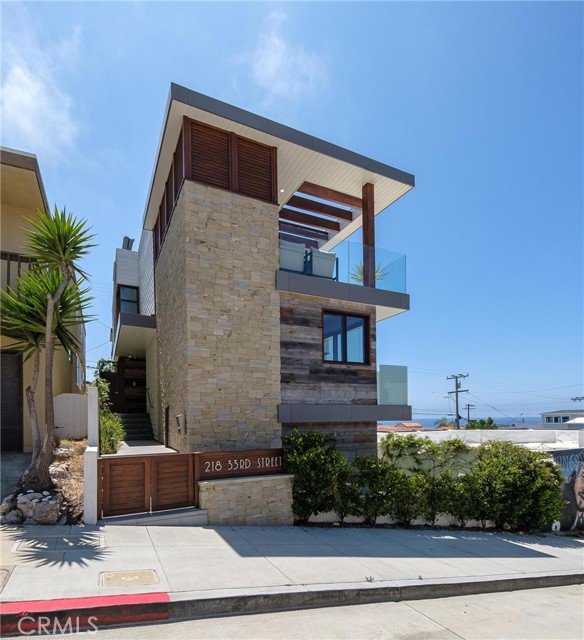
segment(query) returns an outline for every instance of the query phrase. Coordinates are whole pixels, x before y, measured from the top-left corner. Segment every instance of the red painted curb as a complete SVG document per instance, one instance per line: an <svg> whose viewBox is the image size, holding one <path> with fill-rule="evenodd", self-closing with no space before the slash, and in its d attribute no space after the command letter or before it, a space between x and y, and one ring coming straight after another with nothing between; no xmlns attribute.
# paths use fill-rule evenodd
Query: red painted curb
<svg viewBox="0 0 584 640"><path fill-rule="evenodd" d="M140 594L88 597L35 601L25 601L4 603L0 604L0 634L26 633L34 631L38 633L69 632L90 628L94 630L101 626L124 623L163 620L168 619L168 605L170 598L168 593L157 592Z"/></svg>

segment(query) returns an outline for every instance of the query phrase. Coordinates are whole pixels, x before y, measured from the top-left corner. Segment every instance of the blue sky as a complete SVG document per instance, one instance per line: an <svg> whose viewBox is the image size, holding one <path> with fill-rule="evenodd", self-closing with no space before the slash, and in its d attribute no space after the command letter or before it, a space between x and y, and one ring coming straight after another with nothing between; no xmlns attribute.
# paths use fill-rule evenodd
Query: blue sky
<svg viewBox="0 0 584 640"><path fill-rule="evenodd" d="M170 83L175 82L286 124L414 174L417 187L378 218L378 245L406 254L411 311L381 323L378 329L379 363L408 365L410 400L416 417L446 415L452 408L445 396L453 387L448 374L469 373L462 402L474 404L473 416L514 417L575 406L570 397L584 395L583 294L583 4L579 2L170 3L2 2L1 144L37 154L49 200L89 220L100 243L85 264L92 277L98 321L88 327L88 361L110 356L112 258L124 235L138 238Z"/></svg>

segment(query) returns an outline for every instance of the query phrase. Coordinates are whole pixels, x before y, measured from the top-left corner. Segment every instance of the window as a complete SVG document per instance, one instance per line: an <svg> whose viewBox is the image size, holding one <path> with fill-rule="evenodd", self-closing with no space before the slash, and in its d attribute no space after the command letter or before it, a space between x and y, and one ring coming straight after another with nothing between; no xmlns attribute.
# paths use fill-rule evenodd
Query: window
<svg viewBox="0 0 584 640"><path fill-rule="evenodd" d="M545 421L547 423L553 423L554 420L552 416L546 416Z"/></svg>
<svg viewBox="0 0 584 640"><path fill-rule="evenodd" d="M324 312L323 317L323 342L324 360L328 362L358 363L363 364L368 363L368 323L366 317Z"/></svg>
<svg viewBox="0 0 584 640"><path fill-rule="evenodd" d="M123 286L119 286L119 312L138 314L139 313L138 294L138 287Z"/></svg>

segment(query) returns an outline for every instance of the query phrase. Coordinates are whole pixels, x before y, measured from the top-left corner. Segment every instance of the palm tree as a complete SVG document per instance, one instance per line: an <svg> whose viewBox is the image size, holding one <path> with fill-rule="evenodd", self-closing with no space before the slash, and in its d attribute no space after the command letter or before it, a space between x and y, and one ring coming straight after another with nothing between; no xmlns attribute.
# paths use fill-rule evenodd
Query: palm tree
<svg viewBox="0 0 584 640"><path fill-rule="evenodd" d="M30 278L40 277L41 273L50 273L56 287L45 288L45 324L44 328L45 372L45 419L46 431L40 452L33 461L26 475L26 480L32 483L39 488L49 488L52 484L48 470L52 460L55 433L53 387L53 365L55 346L58 336L56 332L62 312L60 301L68 288L79 291L77 280L86 278L86 274L80 268L79 261L88 254L94 234L90 234L85 221L79 221L66 212L65 208L60 212L55 204L54 213L38 211L35 218L29 220L32 229L26 232L28 240L28 253L34 260L36 266ZM70 317L68 326L80 323L80 315L74 323Z"/></svg>
<svg viewBox="0 0 584 640"><path fill-rule="evenodd" d="M42 450L42 445L35 400L35 394L40 372L40 355L45 347L46 333L47 295L54 296L60 285L59 273L40 268L36 268L23 274L19 279L16 290L9 288L0 292L0 312L2 316L1 334L13 340L9 347L13 350L22 353L25 361L33 357L33 369L31 381L25 390L33 438L33 452L30 466L23 476L23 484L37 484L30 473L35 466ZM58 344L70 353L80 354L81 345L76 335L71 331L72 327L88 321L88 317L84 313L87 309L91 299L88 295L89 289L81 289L81 281L64 289L55 309L54 332Z"/></svg>

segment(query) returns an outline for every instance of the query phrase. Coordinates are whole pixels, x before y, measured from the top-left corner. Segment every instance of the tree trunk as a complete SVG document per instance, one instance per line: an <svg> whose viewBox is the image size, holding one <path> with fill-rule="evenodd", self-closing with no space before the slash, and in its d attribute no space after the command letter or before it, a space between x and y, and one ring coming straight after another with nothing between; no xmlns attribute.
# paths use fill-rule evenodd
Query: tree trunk
<svg viewBox="0 0 584 640"><path fill-rule="evenodd" d="M50 490L54 485L49 473L49 468L53 459L53 451L55 443L54 405L53 388L53 367L55 343L55 338L53 329L55 306L62 294L67 284L67 278L64 277L53 297L47 293L47 312L45 332L45 424L46 428L44 441L39 455L33 461L27 472L23 475L22 482L23 487L41 490Z"/></svg>
<svg viewBox="0 0 584 640"><path fill-rule="evenodd" d="M31 467L40 453L42 444L35 401L35 395L38 382L40 367L40 350L36 350L34 355L33 370L31 384L25 388L28 409L31 423L31 428L33 440L33 449Z"/></svg>

